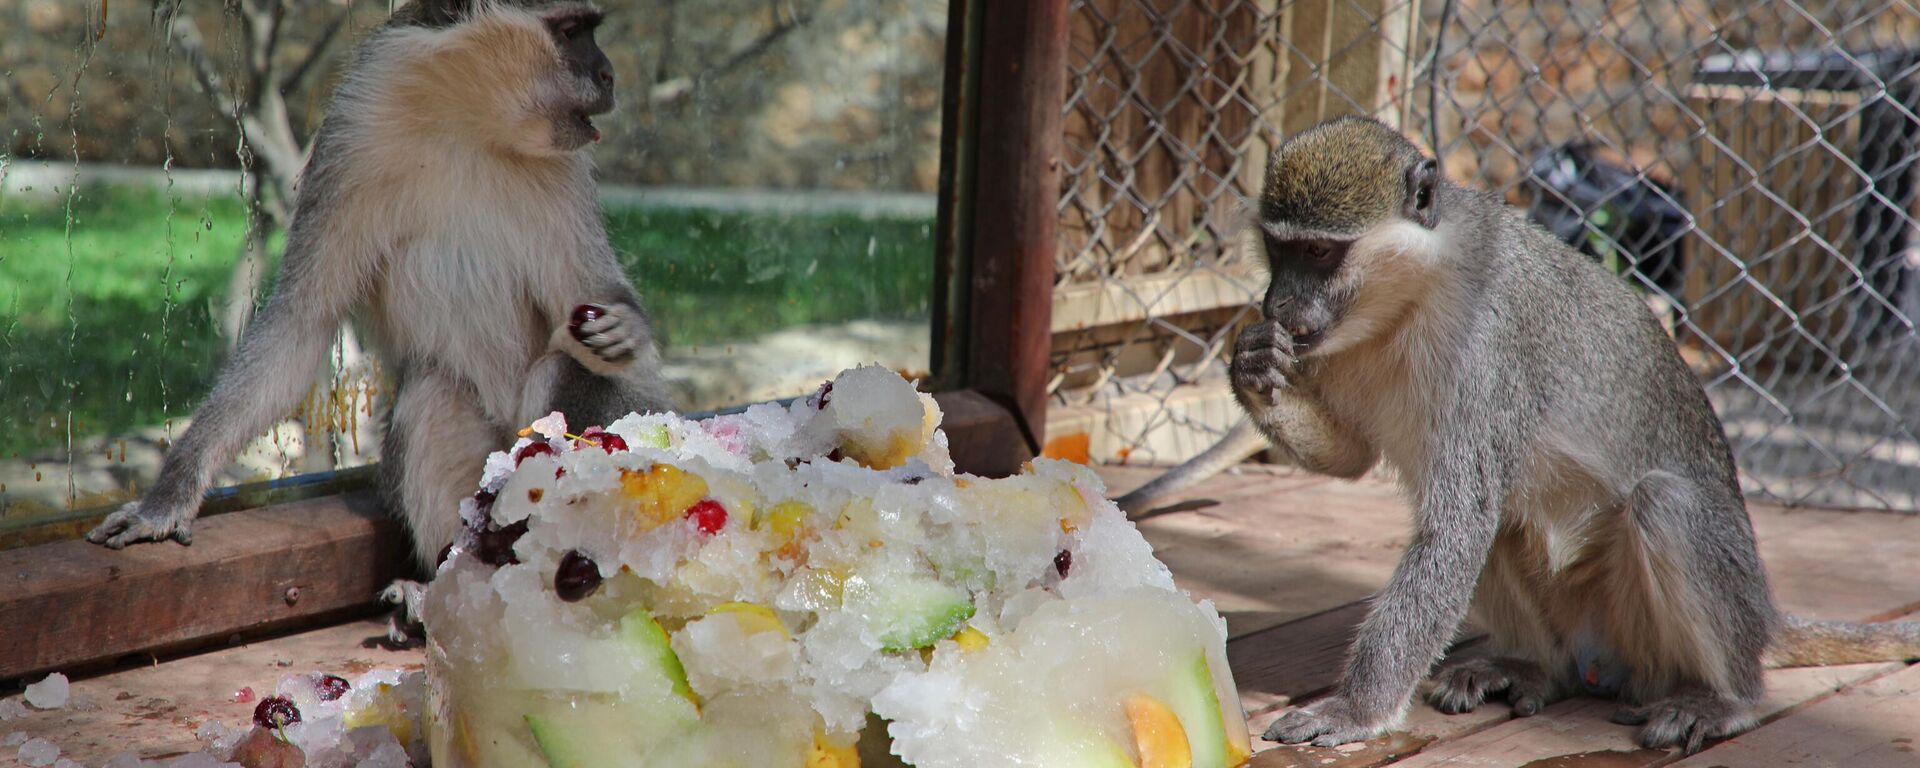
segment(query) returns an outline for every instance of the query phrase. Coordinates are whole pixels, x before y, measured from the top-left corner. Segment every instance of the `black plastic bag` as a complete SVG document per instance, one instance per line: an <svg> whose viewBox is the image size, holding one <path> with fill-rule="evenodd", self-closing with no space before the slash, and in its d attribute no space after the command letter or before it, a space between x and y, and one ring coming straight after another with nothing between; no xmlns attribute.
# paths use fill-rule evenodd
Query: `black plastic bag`
<svg viewBox="0 0 1920 768"><path fill-rule="evenodd" d="M1689 216L1680 203L1680 191L1621 166L1598 159L1591 144L1577 142L1559 145L1535 154L1524 182L1531 194L1528 215L1564 242L1608 265L1619 275L1633 269L1667 293L1678 292L1682 278L1682 239L1689 227Z"/></svg>

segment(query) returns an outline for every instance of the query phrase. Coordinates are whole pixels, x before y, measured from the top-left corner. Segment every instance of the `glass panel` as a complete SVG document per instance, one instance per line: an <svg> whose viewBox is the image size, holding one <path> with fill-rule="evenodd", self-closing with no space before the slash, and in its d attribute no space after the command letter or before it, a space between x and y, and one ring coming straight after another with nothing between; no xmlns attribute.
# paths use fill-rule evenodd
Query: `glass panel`
<svg viewBox="0 0 1920 768"><path fill-rule="evenodd" d="M66 0L0 0L0 396L0 548L22 541L19 530L53 520L75 520L135 497L152 483L165 449L190 422L244 325L272 292L286 221L286 191L355 41L388 17L388 0L182 0L136 3ZM616 68L617 109L597 122L604 136L594 153L609 237L656 323L667 378L680 409L705 410L806 393L839 368L873 361L916 375L927 369L946 2L926 0L603 0L608 17L597 38ZM216 478L222 486L366 464L379 460L379 425L393 386L368 338L347 328L335 339L328 368L297 410L252 442Z"/></svg>

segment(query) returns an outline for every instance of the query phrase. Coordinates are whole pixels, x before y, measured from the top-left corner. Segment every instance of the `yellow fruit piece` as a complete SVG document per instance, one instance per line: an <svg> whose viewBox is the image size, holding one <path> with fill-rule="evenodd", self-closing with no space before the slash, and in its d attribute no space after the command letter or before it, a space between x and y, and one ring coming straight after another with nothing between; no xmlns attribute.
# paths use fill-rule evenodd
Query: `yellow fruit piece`
<svg viewBox="0 0 1920 768"><path fill-rule="evenodd" d="M811 604L830 606L840 605L844 599L845 583L848 574L844 568L834 567L808 567L801 570L795 577L800 594Z"/></svg>
<svg viewBox="0 0 1920 768"><path fill-rule="evenodd" d="M454 717L454 727L456 743L467 764L478 764L480 760L479 749L474 737L469 721L464 710L455 710Z"/></svg>
<svg viewBox="0 0 1920 768"><path fill-rule="evenodd" d="M645 531L679 518L686 509L708 496L708 485L701 477L687 473L671 465L660 464L642 472L622 469L620 482L623 494L634 501L633 516Z"/></svg>
<svg viewBox="0 0 1920 768"><path fill-rule="evenodd" d="M1231 739L1227 739L1227 747L1228 765L1237 767L1245 764L1251 759L1251 752Z"/></svg>
<svg viewBox="0 0 1920 768"><path fill-rule="evenodd" d="M736 615L744 630L749 634L756 634L762 632L777 632L784 637L790 637L788 630L775 612L765 606L746 602L728 602L717 605L709 611L709 615L728 613Z"/></svg>
<svg viewBox="0 0 1920 768"><path fill-rule="evenodd" d="M1071 533L1083 527L1092 519L1092 509L1084 494L1074 483L1061 483L1054 486L1049 492L1048 507L1059 511L1059 526L1062 533Z"/></svg>
<svg viewBox="0 0 1920 768"><path fill-rule="evenodd" d="M770 532L783 544L793 541L802 529L805 521L813 510L812 506L804 502L789 500L779 503L768 509L757 522L757 526Z"/></svg>
<svg viewBox="0 0 1920 768"><path fill-rule="evenodd" d="M962 650L971 652L986 648L990 640L985 634L972 627L968 626L963 628L958 632L952 638Z"/></svg>
<svg viewBox="0 0 1920 768"><path fill-rule="evenodd" d="M815 739L806 757L805 768L859 768L860 760L854 744L838 744L828 739L824 733L816 731Z"/></svg>
<svg viewBox="0 0 1920 768"><path fill-rule="evenodd" d="M1133 734L1136 750L1140 759L1140 768L1192 768L1192 756L1186 733L1177 716L1164 703L1145 693L1134 693L1126 699L1123 706Z"/></svg>
<svg viewBox="0 0 1920 768"><path fill-rule="evenodd" d="M917 429L906 428L891 431L882 445L877 445L864 441L850 440L843 447L845 455L868 468L878 470L891 469L902 465L917 453L923 443L922 436Z"/></svg>
<svg viewBox="0 0 1920 768"><path fill-rule="evenodd" d="M403 705L394 693L394 685L382 683L377 686L371 701L363 708L348 711L342 715L342 723L348 729L370 726L382 726L388 729L402 745L408 744L412 736L413 719L408 716Z"/></svg>

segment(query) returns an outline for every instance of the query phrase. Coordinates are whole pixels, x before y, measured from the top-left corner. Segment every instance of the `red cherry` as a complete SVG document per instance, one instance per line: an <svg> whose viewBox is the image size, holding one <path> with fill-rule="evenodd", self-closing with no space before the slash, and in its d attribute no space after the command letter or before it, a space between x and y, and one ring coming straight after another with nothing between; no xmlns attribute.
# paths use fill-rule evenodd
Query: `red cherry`
<svg viewBox="0 0 1920 768"><path fill-rule="evenodd" d="M607 314L607 309L603 306L592 304L581 304L572 310L569 320L569 332L576 337L580 336L582 326Z"/></svg>
<svg viewBox="0 0 1920 768"><path fill-rule="evenodd" d="M557 451L548 443L544 441L533 441L515 453L514 458L516 467L526 459L536 455L557 455Z"/></svg>
<svg viewBox="0 0 1920 768"><path fill-rule="evenodd" d="M1070 570L1072 562L1072 556L1070 551L1062 549L1058 552L1053 561L1053 563L1059 575L1063 578L1067 576Z"/></svg>
<svg viewBox="0 0 1920 768"><path fill-rule="evenodd" d="M232 699L235 703L249 703L254 701L255 697L255 693L250 686L241 688L234 692Z"/></svg>
<svg viewBox="0 0 1920 768"><path fill-rule="evenodd" d="M322 701L334 701L346 695L350 690L350 683L344 678L333 675L322 675L316 683L319 697Z"/></svg>
<svg viewBox="0 0 1920 768"><path fill-rule="evenodd" d="M610 454L617 450L624 451L629 449L628 443L618 435L596 426L588 428L581 433L580 442L589 445L597 445Z"/></svg>
<svg viewBox="0 0 1920 768"><path fill-rule="evenodd" d="M705 499L695 504L687 509L684 516L694 521L699 530L707 534L717 534L724 526L727 520L727 513L725 508L718 502L711 499Z"/></svg>
<svg viewBox="0 0 1920 768"><path fill-rule="evenodd" d="M833 382L830 380L823 383L814 398L816 410L823 410L829 405L830 397L833 387Z"/></svg>
<svg viewBox="0 0 1920 768"><path fill-rule="evenodd" d="M279 696L262 699L253 714L253 722L261 727L270 728L277 728L301 722L302 718L297 706L288 698Z"/></svg>

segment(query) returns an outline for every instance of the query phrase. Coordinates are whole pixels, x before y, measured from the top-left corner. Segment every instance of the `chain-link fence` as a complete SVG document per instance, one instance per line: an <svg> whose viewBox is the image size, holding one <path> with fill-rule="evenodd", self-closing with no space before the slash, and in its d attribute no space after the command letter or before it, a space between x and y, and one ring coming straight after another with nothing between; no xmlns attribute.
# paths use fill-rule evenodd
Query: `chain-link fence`
<svg viewBox="0 0 1920 768"><path fill-rule="evenodd" d="M1665 319L1722 415L1752 497L1793 504L1920 511L1920 239L1916 239L1914 162L1920 119L1920 8L1904 2L1608 2L1500 3L1484 0L1080 0L1074 3L1055 319L1052 435L1086 433L1095 460L1169 465L1204 448L1239 417L1224 384L1224 366L1237 325L1251 318L1263 283L1233 237L1240 201L1254 195L1264 159L1282 137L1332 115L1364 112L1394 123L1439 154L1451 179L1498 191L1571 244L1623 274Z"/></svg>

